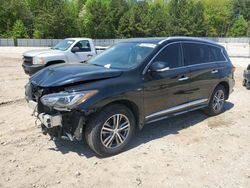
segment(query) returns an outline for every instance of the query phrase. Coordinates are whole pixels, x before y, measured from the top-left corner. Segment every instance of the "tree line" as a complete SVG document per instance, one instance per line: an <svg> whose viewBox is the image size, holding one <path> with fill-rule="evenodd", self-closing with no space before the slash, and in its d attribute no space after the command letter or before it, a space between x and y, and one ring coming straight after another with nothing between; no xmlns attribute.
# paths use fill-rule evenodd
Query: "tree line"
<svg viewBox="0 0 250 188"><path fill-rule="evenodd" d="M94 39L107 38L153 37L161 37L179 35L205 37L239 37L250 36L250 0L150 0L139 1L133 0L37 0L0 0L0 38L57 38L74 37L78 36L96 38Z"/></svg>

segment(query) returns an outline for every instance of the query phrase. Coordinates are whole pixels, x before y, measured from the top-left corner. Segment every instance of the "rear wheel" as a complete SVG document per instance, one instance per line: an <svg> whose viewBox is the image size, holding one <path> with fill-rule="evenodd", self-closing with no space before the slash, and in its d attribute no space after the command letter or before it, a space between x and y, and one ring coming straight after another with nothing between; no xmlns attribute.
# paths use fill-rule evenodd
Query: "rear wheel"
<svg viewBox="0 0 250 188"><path fill-rule="evenodd" d="M135 119L133 114L130 109L123 105L118 104L114 104L106 107L98 113L93 115L88 122L85 133L86 140L91 149L95 152L101 156L108 156L117 154L121 152L127 145L131 139L133 134L135 130Z"/></svg>
<svg viewBox="0 0 250 188"><path fill-rule="evenodd" d="M226 91L224 86L220 85L216 87L212 95L208 106L205 110L205 113L211 116L217 115L221 113L224 107L226 98Z"/></svg>

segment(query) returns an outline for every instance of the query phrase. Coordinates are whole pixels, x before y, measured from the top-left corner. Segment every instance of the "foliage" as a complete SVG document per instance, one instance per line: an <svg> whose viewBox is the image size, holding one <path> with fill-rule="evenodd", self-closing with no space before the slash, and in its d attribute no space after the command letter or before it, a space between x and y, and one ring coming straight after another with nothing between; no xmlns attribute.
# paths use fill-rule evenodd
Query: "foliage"
<svg viewBox="0 0 250 188"><path fill-rule="evenodd" d="M0 35L11 35L11 31L13 26L16 22L18 20L22 20L25 24L30 22L31 17L31 13L25 0L7 0L9 1L4 0L0 0Z"/></svg>
<svg viewBox="0 0 250 188"><path fill-rule="evenodd" d="M142 1L130 0L37 0L0 0L0 37L7 37L54 38L77 37L77 36L97 38L107 38L150 37L160 37L176 35L215 37L238 37L250 35L250 0L153 0L146 0Z"/></svg>
<svg viewBox="0 0 250 188"><path fill-rule="evenodd" d="M247 22L242 15L237 18L239 19L236 19L231 29L230 34L230 35L234 37L241 36L239 37L246 36L248 27L248 23Z"/></svg>
<svg viewBox="0 0 250 188"><path fill-rule="evenodd" d="M226 37L228 33L231 22L230 13L232 8L231 5L230 0L204 0L203 2L205 7L206 25L206 36L217 37Z"/></svg>
<svg viewBox="0 0 250 188"><path fill-rule="evenodd" d="M205 20L204 13L204 5L200 2L191 1L187 0L172 0L170 3L169 7L171 31L170 33L174 35L198 36L204 36L205 32L204 27Z"/></svg>
<svg viewBox="0 0 250 188"><path fill-rule="evenodd" d="M21 20L17 20L14 25L12 31L12 36L14 39L21 38L28 38L27 30L22 21Z"/></svg>

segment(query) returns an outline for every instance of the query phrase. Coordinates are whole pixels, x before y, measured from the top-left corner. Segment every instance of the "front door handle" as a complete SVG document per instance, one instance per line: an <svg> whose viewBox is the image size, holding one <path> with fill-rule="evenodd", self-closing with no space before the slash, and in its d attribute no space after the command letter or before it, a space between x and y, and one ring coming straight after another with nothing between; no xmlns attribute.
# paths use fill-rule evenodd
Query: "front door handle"
<svg viewBox="0 0 250 188"><path fill-rule="evenodd" d="M88 54L87 57L89 58L94 56L92 54Z"/></svg>
<svg viewBox="0 0 250 188"><path fill-rule="evenodd" d="M213 74L218 73L218 71L219 70L215 69L210 72Z"/></svg>
<svg viewBox="0 0 250 188"><path fill-rule="evenodd" d="M182 81L184 81L189 79L189 77L185 76L183 76L177 80Z"/></svg>

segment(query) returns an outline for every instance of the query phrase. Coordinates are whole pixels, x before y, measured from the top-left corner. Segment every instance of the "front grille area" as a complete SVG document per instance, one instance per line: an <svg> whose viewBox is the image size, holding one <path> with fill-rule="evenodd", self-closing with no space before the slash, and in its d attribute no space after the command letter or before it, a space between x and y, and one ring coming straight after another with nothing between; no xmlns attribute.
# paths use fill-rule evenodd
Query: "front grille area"
<svg viewBox="0 0 250 188"><path fill-rule="evenodd" d="M23 62L26 64L32 64L33 62L33 57L23 56Z"/></svg>

